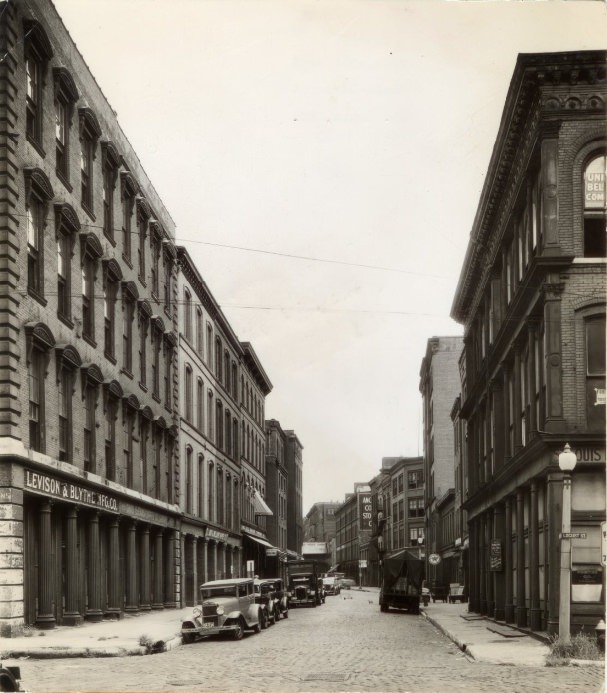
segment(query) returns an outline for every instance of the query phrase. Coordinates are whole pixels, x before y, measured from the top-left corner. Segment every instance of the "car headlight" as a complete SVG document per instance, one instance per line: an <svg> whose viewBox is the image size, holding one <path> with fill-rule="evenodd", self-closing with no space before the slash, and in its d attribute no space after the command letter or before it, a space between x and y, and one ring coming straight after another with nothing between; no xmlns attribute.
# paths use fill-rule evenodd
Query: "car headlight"
<svg viewBox="0 0 607 693"><path fill-rule="evenodd" d="M202 612L200 608L197 607L193 609L193 617L196 618L200 617L202 614Z"/></svg>
<svg viewBox="0 0 607 693"><path fill-rule="evenodd" d="M223 615L224 613L224 607L220 605L221 606L217 606L216 613L219 615Z"/></svg>

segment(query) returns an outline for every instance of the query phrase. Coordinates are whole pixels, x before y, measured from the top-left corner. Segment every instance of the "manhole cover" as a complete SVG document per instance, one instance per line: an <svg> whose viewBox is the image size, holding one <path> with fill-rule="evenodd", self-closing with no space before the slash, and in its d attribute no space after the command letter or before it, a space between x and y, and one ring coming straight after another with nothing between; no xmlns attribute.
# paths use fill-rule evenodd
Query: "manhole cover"
<svg viewBox="0 0 607 693"><path fill-rule="evenodd" d="M343 674L332 672L320 672L318 673L314 673L308 674L301 680L306 681L316 681L343 682L347 680L349 674Z"/></svg>

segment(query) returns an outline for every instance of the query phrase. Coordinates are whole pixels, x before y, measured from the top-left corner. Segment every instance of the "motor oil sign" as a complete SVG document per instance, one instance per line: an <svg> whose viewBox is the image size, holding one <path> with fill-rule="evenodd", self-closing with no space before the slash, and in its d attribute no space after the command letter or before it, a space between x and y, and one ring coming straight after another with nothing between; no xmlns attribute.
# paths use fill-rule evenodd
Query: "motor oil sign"
<svg viewBox="0 0 607 693"><path fill-rule="evenodd" d="M372 532L373 530L373 497L371 493L358 493L358 505L360 526L360 530Z"/></svg>

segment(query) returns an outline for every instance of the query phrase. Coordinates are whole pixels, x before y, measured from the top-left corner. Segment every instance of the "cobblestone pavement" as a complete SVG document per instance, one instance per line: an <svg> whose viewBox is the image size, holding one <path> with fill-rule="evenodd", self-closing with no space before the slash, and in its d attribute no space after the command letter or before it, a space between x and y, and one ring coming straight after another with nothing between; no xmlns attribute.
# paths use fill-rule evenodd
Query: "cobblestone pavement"
<svg viewBox="0 0 607 693"><path fill-rule="evenodd" d="M289 617L259 634L247 634L242 641L222 640L202 641L161 654L141 657L20 661L23 685L30 693L80 691L265 691L304 692L370 691L377 692L407 691L418 693L597 693L604 690L602 667L571 667L499 666L471 661L445 636L423 617L393 612L381 614L375 593L353 590L327 599L326 604L319 607L292 610Z"/></svg>

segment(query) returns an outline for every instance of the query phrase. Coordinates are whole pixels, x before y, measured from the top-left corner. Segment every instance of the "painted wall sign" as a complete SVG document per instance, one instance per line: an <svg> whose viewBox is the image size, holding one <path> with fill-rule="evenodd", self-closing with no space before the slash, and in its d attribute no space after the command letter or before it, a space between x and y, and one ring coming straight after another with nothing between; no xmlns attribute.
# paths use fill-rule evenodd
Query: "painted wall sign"
<svg viewBox="0 0 607 693"><path fill-rule="evenodd" d="M215 529L211 528L207 528L205 532L205 538L216 539L222 541L227 541L229 535L225 532L219 531Z"/></svg>
<svg viewBox="0 0 607 693"><path fill-rule="evenodd" d="M502 570L502 544L501 540L497 539L491 539L490 548L490 571L498 572Z"/></svg>
<svg viewBox="0 0 607 693"><path fill-rule="evenodd" d="M118 512L118 502L115 498L71 482L67 482L45 474L25 469L25 486L28 490L55 498L102 509L112 512Z"/></svg>
<svg viewBox="0 0 607 693"><path fill-rule="evenodd" d="M361 531L373 531L373 508L372 493L358 493L358 506L360 527Z"/></svg>

